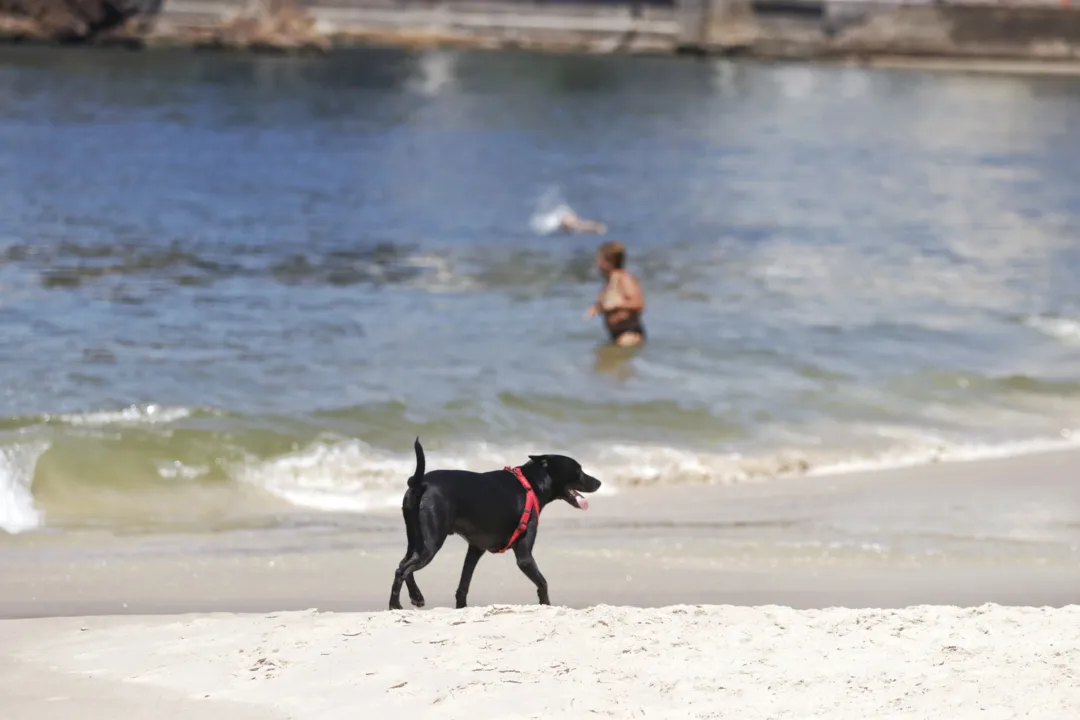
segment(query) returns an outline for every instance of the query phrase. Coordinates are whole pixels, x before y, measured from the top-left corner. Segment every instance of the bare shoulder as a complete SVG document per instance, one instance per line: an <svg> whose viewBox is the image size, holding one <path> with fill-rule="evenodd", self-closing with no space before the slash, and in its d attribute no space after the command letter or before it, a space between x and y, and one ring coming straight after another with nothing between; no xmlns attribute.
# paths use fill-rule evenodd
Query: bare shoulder
<svg viewBox="0 0 1080 720"><path fill-rule="evenodd" d="M636 277L630 272L622 269L619 273L620 283L626 286L635 288L639 287L639 283Z"/></svg>

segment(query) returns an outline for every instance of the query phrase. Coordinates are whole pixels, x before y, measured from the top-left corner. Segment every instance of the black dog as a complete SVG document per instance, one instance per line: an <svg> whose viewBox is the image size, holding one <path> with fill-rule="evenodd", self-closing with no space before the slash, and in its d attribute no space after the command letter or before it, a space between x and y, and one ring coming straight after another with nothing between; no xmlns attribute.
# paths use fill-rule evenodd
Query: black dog
<svg viewBox="0 0 1080 720"><path fill-rule="evenodd" d="M389 605L390 609L401 609L400 592L403 582L407 585L411 602L417 607L423 607L424 600L413 574L429 565L449 534L461 535L469 544L456 594L456 608L463 608L476 564L485 551L501 553L513 547L519 569L537 586L539 603L550 605L547 584L532 556L541 508L558 498L579 509L587 509L588 503L579 493L592 493L600 488L600 481L584 473L579 462L563 455L536 455L520 467L482 473L460 470L436 470L426 474L423 449L418 438L415 442L416 470L409 480L402 507L408 542L407 552L395 573Z"/></svg>

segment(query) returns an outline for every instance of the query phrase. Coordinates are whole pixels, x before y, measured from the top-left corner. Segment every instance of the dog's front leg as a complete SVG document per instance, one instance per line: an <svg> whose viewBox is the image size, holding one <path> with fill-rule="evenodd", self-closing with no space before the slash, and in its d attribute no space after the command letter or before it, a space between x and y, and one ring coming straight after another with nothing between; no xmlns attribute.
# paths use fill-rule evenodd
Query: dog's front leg
<svg viewBox="0 0 1080 720"><path fill-rule="evenodd" d="M539 602L543 605L550 605L547 582L541 573L532 555L533 545L535 541L537 528L534 520L530 525L525 535L513 547L518 567L536 586Z"/></svg>
<svg viewBox="0 0 1080 720"><path fill-rule="evenodd" d="M485 551L470 544L464 562L458 587L456 593L456 608L461 609L466 607L466 601L473 573L478 562Z"/></svg>

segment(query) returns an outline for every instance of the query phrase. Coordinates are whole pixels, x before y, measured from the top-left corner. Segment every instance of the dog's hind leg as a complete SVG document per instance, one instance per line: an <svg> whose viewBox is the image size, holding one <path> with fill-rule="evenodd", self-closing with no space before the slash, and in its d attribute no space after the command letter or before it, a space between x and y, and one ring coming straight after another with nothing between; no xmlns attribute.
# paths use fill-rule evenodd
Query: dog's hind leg
<svg viewBox="0 0 1080 720"><path fill-rule="evenodd" d="M411 601L416 604L420 591L411 575L406 575L407 568L414 564L418 556L410 544L409 549L396 570L392 586L389 606L390 610L401 610L400 593L403 582L408 581ZM420 595L420 606L423 604L423 599Z"/></svg>
<svg viewBox="0 0 1080 720"><path fill-rule="evenodd" d="M390 610L401 609L400 596L401 586L403 582L407 585L411 602L416 607L424 607L425 601L409 567L416 567L424 548L420 517L420 504L426 489L425 478L425 458L418 436L414 443L416 458L416 469L408 481L402 504L402 511L407 537L407 550L395 573L389 604Z"/></svg>
<svg viewBox="0 0 1080 720"><path fill-rule="evenodd" d="M405 581L411 603L418 608L423 608L425 604L425 600L417 584L413 574L410 574L405 577Z"/></svg>
<svg viewBox="0 0 1080 720"><path fill-rule="evenodd" d="M409 547L406 556L403 560L402 564L408 561L411 556L419 556L423 546L423 539L420 530L418 514L414 509L413 514L413 522L407 522L408 543ZM423 596L412 573L405 575L405 580L411 603L418 608L424 607L425 601Z"/></svg>
<svg viewBox="0 0 1080 720"><path fill-rule="evenodd" d="M437 512L429 507L426 511L423 506L417 509L413 518L415 525L406 517L407 529L412 525L414 534L410 543L416 542L415 551L410 553L402 562L396 570L391 592L390 605L391 610L401 609L400 598L400 590L403 583L410 583L410 597L414 586L419 596L419 589L411 575L427 566L433 559L444 543L449 530L449 518L443 513ZM420 595L420 602L423 603L423 599Z"/></svg>
<svg viewBox="0 0 1080 720"><path fill-rule="evenodd" d="M536 585L539 603L543 605L550 605L547 582L540 571L532 555L532 550L536 535L536 524L532 521L524 536L513 546L518 568Z"/></svg>
<svg viewBox="0 0 1080 720"><path fill-rule="evenodd" d="M417 553L412 554L400 564L395 573L390 602L390 610L402 609L400 602L400 590L403 583L410 583L410 589L416 585L412 575L427 566L431 562L443 543L441 540L435 547L425 546ZM420 602L421 606L424 598L420 597ZM415 591L419 594L418 586Z"/></svg>
<svg viewBox="0 0 1080 720"><path fill-rule="evenodd" d="M423 607L424 600L417 585L411 574L419 558L419 553L409 553L396 570L392 586L389 606L390 610L401 610L400 592L403 582L408 584L411 602L418 607Z"/></svg>
<svg viewBox="0 0 1080 720"><path fill-rule="evenodd" d="M458 587L455 596L457 609L461 609L466 607L466 601L473 573L478 562L485 551L472 545L469 545L464 562Z"/></svg>
<svg viewBox="0 0 1080 720"><path fill-rule="evenodd" d="M404 583L408 590L411 603L418 608L422 608L425 604L425 600L413 575L410 573L404 576ZM416 550L410 545L403 559L399 564L399 569L403 568L419 557L419 549ZM391 609L400 609L400 587L398 586L396 591L392 591ZM393 607L396 599L397 607Z"/></svg>
<svg viewBox="0 0 1080 720"><path fill-rule="evenodd" d="M412 573L404 574L403 569L414 563L419 558L423 545L416 508L410 506L410 499L407 494L402 510L407 536L407 550L396 572L390 600L390 609L401 609L400 598L401 579L406 584L412 604L419 608L424 607L425 601Z"/></svg>

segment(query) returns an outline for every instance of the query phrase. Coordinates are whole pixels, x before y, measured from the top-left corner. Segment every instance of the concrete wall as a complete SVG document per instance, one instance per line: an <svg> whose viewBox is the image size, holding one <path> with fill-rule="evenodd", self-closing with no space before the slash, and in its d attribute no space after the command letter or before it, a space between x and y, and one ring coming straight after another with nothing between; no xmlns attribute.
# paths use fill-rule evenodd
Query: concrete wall
<svg viewBox="0 0 1080 720"><path fill-rule="evenodd" d="M1001 6L977 5L911 4L887 6L877 2L834 1L825 3L814 53L822 55L882 54L1013 59L1071 59L1080 57L1080 10L1059 6L1031 6L1006 8Z"/></svg>
<svg viewBox="0 0 1080 720"><path fill-rule="evenodd" d="M1059 0L1029 0L1024 5L978 4L973 0L958 3L906 2L887 2L883 0L745 0L679 0L694 4L693 21L701 23L697 29L691 26L689 16L681 27L680 42L709 51L744 51L762 57L820 57L862 55L899 55L978 58L1065 60L1080 59L1080 9L1061 5Z"/></svg>
<svg viewBox="0 0 1080 720"><path fill-rule="evenodd" d="M366 42L398 44L452 43L485 47L518 46L611 52L619 50L671 52L674 48L677 31L674 0L631 1L621 0L451 0L443 3L421 0L298 0L321 34L331 38L335 44ZM159 20L159 33L173 36L175 28L196 24L206 27L227 22L245 7L245 0L167 0Z"/></svg>
<svg viewBox="0 0 1080 720"><path fill-rule="evenodd" d="M912 6L900 7L889 13L868 13L867 21L847 28L831 40L830 49L840 52L894 52L900 54L917 54L1003 58L1066 59L1080 58L1080 11L1058 7L1009 8L969 6Z"/></svg>
<svg viewBox="0 0 1080 720"><path fill-rule="evenodd" d="M1068 59L1080 56L1080 10L1063 7L1055 0L1029 0L1025 6L891 2L879 0L556 0L297 0L314 20L317 31L341 44L353 41L402 42L444 41L485 46L513 45L597 51L674 51L682 48L710 52L742 52L761 56L790 57L879 54ZM242 10L251 0L165 0L163 20L214 25Z"/></svg>

